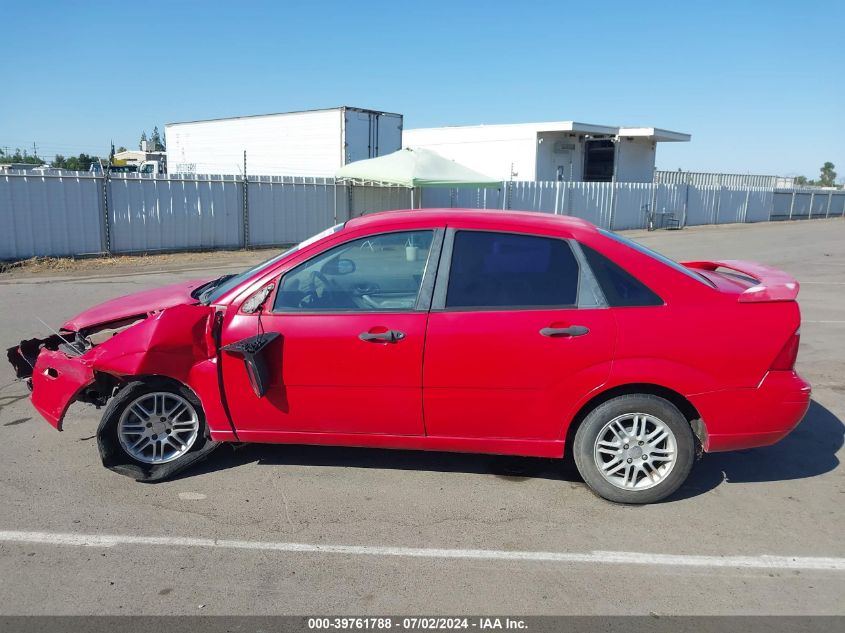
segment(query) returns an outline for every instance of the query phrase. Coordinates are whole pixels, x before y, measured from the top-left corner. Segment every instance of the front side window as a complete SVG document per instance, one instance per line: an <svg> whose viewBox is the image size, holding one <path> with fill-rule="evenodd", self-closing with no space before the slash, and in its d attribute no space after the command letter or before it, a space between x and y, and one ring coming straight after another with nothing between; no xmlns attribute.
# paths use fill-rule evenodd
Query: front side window
<svg viewBox="0 0 845 633"><path fill-rule="evenodd" d="M457 231L454 239L445 307L453 309L470 308L517 308L575 306L578 298L579 267L571 248L565 240L518 234L489 232Z"/></svg>
<svg viewBox="0 0 845 633"><path fill-rule="evenodd" d="M432 243L433 230L387 233L354 240L328 250L291 270L282 277L274 306L275 312L371 312L375 311L398 312L411 311L415 308Z"/></svg>

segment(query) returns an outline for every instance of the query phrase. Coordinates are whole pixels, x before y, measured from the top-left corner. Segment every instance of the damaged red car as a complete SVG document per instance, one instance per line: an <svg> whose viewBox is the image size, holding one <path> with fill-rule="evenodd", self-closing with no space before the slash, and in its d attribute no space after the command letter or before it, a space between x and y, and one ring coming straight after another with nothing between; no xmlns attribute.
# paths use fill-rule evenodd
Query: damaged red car
<svg viewBox="0 0 845 633"><path fill-rule="evenodd" d="M668 496L684 482L698 454L769 445L781 439L799 423L808 408L811 388L795 371L800 323L797 280L778 270L748 261L701 261L679 264L583 220L546 214L468 210L416 210L372 214L338 225L246 272L126 296L91 308L61 326L51 337L24 341L8 351L18 376L30 382L34 407L58 430L74 400L106 406L97 434L103 465L143 481L162 480L204 457L221 442L294 443L474 452L561 458L570 452L585 482L601 497L624 503L650 503Z"/></svg>

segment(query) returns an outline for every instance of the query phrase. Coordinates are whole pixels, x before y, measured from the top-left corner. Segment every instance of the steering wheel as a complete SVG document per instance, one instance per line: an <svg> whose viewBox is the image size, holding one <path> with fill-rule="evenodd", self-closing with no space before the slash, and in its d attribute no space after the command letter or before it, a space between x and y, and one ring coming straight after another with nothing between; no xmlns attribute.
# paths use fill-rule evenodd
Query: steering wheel
<svg viewBox="0 0 845 633"><path fill-rule="evenodd" d="M328 300L331 301L334 293L334 284L321 272L317 270L311 272L310 284L310 289L300 302L300 307L306 307L310 305Z"/></svg>

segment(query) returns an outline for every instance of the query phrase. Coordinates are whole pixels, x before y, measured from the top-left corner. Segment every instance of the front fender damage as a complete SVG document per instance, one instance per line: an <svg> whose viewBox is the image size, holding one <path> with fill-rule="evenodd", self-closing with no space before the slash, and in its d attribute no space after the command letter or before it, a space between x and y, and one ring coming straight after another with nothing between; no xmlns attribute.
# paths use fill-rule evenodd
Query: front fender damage
<svg viewBox="0 0 845 633"><path fill-rule="evenodd" d="M136 377L165 377L190 387L192 370L200 363L207 363L215 355L210 330L213 309L203 305L179 305L153 314L102 343L83 351L64 344L56 345L52 339L31 339L8 351L19 378L31 372L32 404L50 424L60 431L69 406L77 400L102 404ZM104 466L141 481L155 481L165 478L207 456L217 444L208 436L193 460L186 460L176 468L145 469L134 463L121 463L121 453L107 441L102 440L102 425L98 432L98 443Z"/></svg>
<svg viewBox="0 0 845 633"><path fill-rule="evenodd" d="M88 386L95 382L94 369L89 364L82 362L80 357L68 356L61 351L45 349L37 356L31 377L32 401L34 407L55 429L62 430L62 423L68 408Z"/></svg>

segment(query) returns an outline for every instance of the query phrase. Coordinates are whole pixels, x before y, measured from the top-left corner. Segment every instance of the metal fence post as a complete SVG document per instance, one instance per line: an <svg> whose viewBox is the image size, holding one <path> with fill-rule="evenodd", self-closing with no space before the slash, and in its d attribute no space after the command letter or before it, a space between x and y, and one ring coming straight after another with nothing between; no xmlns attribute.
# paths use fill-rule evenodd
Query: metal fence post
<svg viewBox="0 0 845 633"><path fill-rule="evenodd" d="M719 174L717 185L717 198L716 203L715 216L712 223L717 225L719 222L719 218L721 205L722 193L722 178Z"/></svg>
<svg viewBox="0 0 845 633"><path fill-rule="evenodd" d="M796 193L797 193L795 189L793 189L792 192L789 211L789 220L792 220L793 216L793 212L795 201Z"/></svg>
<svg viewBox="0 0 845 633"><path fill-rule="evenodd" d="M243 156L243 171L242 184L243 190L242 213L242 245L244 249L249 249L249 213L248 190L247 161L247 153L244 149Z"/></svg>
<svg viewBox="0 0 845 633"><path fill-rule="evenodd" d="M105 253L110 255L112 251L111 246L111 225L109 203L110 173L108 167L104 170L103 177L103 183L102 190L104 233L103 235L104 241L103 245Z"/></svg>
<svg viewBox="0 0 845 633"><path fill-rule="evenodd" d="M554 210L554 214L558 216L561 206L561 200L560 196L561 192L561 181L557 181L556 184L555 197Z"/></svg>
<svg viewBox="0 0 845 633"><path fill-rule="evenodd" d="M749 186L746 191L746 197L743 211L743 215L742 222L747 224L748 209L749 205L751 188Z"/></svg>
<svg viewBox="0 0 845 633"><path fill-rule="evenodd" d="M808 219L812 219L813 210L814 202L815 192L812 192L811 195L809 208L808 213Z"/></svg>
<svg viewBox="0 0 845 633"><path fill-rule="evenodd" d="M647 212L643 218L644 226L643 228L649 228L649 220L653 218L656 211L657 195L657 189L658 185L654 183L651 183L651 192Z"/></svg>
<svg viewBox="0 0 845 633"><path fill-rule="evenodd" d="M830 210L832 199L833 194L832 192L828 192L828 202L827 202L825 218L829 218L830 214Z"/></svg>
<svg viewBox="0 0 845 633"><path fill-rule="evenodd" d="M611 183L611 189L610 193L611 197L609 207L608 226L608 230L613 230L613 223L615 212L615 207L617 198L616 191L618 184L615 180Z"/></svg>
<svg viewBox="0 0 845 633"><path fill-rule="evenodd" d="M689 198L689 190L690 186L688 178L685 184L685 190L683 210L682 215L681 228L685 227L687 223L688 210Z"/></svg>
<svg viewBox="0 0 845 633"><path fill-rule="evenodd" d="M333 221L335 225L338 223L338 211L337 188L337 178L333 178Z"/></svg>
<svg viewBox="0 0 845 633"><path fill-rule="evenodd" d="M775 199L777 193L775 189L771 189L771 203L769 207L768 220L770 223L774 214Z"/></svg>

